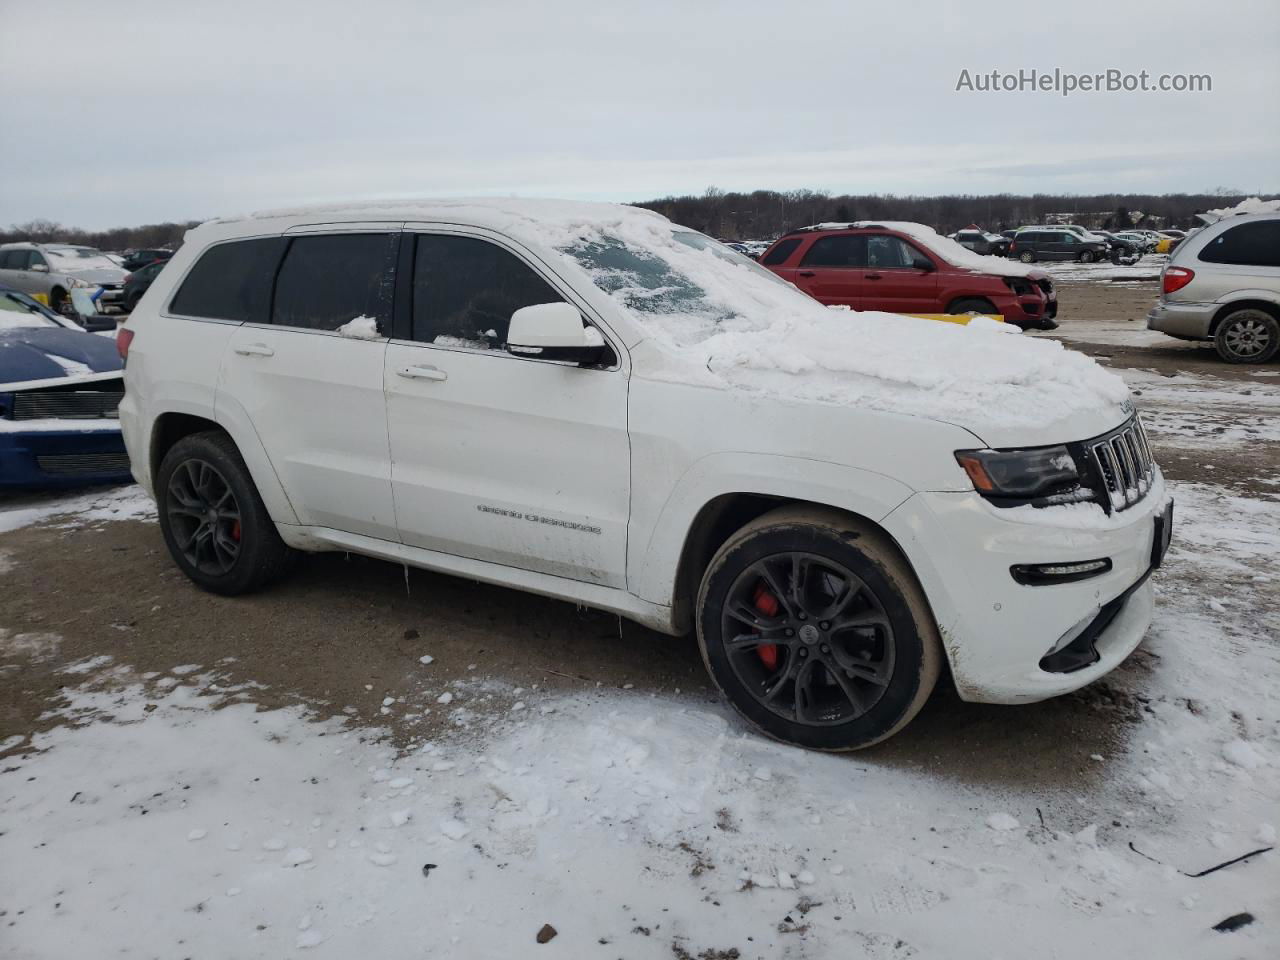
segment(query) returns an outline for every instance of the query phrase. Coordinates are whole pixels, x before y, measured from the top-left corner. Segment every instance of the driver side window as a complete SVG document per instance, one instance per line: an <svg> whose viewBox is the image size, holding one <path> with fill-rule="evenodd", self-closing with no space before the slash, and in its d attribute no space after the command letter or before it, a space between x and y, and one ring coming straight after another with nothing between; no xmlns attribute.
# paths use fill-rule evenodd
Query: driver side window
<svg viewBox="0 0 1280 960"><path fill-rule="evenodd" d="M412 340L445 346L498 351L504 347L511 315L522 307L564 301L549 284L513 254L487 241L468 237L420 234L416 238L412 307Z"/></svg>

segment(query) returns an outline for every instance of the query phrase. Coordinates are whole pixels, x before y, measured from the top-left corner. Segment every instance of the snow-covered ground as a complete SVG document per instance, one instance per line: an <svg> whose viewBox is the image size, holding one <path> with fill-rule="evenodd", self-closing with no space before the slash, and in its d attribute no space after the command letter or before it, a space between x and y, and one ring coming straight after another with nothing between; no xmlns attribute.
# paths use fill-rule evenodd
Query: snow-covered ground
<svg viewBox="0 0 1280 960"><path fill-rule="evenodd" d="M1106 261L1087 264L1073 261L1049 261L1039 262L1034 265L1042 269L1057 281L1088 281L1135 282L1157 280L1168 258L1166 254L1145 254L1136 263L1129 265L1119 265Z"/></svg>
<svg viewBox="0 0 1280 960"><path fill-rule="evenodd" d="M408 739L356 721L340 701L260 710L258 685L230 682L220 655L147 674L114 659L109 640L95 656L64 663L66 703L51 706L38 732L0 742L0 954L27 959L122 955L194 957L486 957L771 958L1276 957L1280 943L1280 851L1273 849L1199 878L1192 874L1276 843L1280 798L1280 496L1238 497L1215 485L1174 483L1178 524L1171 556L1157 576L1158 617L1134 664L1096 687L1097 709L1120 707L1127 719L1061 782L976 776L954 763L903 766L877 751L841 757L812 754L761 740L716 701L637 688L564 695L479 676L446 684L433 678L428 644L413 694L384 700L386 719L449 718ZM42 521L86 528L153 515L136 488L30 502L0 513L0 531ZM1157 415L1176 416L1176 390L1243 398L1237 383L1186 383L1125 370ZM0 666L26 658L60 663L58 630L15 634L0 624ZM1256 919L1232 933L1211 928L1241 912ZM984 743L973 743L971 767L982 768ZM546 923L558 934L543 946L534 939ZM1156 441L1173 429L1155 422Z"/></svg>

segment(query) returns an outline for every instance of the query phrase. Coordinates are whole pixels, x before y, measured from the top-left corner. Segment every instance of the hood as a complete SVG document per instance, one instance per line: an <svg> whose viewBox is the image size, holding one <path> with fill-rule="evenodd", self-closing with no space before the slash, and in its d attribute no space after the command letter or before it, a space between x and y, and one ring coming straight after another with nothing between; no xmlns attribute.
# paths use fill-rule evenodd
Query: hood
<svg viewBox="0 0 1280 960"><path fill-rule="evenodd" d="M42 380L121 370L122 363L113 340L80 331L47 327L23 327L14 329L0 329L0 383Z"/></svg>
<svg viewBox="0 0 1280 960"><path fill-rule="evenodd" d="M61 272L74 277L96 284L123 282L128 272L121 268L90 267L81 269L65 270Z"/></svg>

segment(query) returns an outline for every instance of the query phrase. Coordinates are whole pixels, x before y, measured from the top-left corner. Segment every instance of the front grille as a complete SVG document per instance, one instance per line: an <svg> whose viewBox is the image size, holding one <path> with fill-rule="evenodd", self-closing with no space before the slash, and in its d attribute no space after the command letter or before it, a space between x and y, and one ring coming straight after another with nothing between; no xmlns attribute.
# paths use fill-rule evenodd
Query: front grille
<svg viewBox="0 0 1280 960"><path fill-rule="evenodd" d="M119 403L123 397L123 390L80 390L51 389L26 391L13 394L12 409L12 420L54 419L117 419Z"/></svg>
<svg viewBox="0 0 1280 960"><path fill-rule="evenodd" d="M37 467L52 476L80 476L104 473L123 473L129 471L129 458L125 452L110 453L63 454L36 456Z"/></svg>
<svg viewBox="0 0 1280 960"><path fill-rule="evenodd" d="M1085 444L1090 467L1098 476L1107 501L1104 505L1111 512L1121 511L1139 502L1148 492L1154 479L1155 465L1144 430L1139 420L1135 417L1114 431Z"/></svg>

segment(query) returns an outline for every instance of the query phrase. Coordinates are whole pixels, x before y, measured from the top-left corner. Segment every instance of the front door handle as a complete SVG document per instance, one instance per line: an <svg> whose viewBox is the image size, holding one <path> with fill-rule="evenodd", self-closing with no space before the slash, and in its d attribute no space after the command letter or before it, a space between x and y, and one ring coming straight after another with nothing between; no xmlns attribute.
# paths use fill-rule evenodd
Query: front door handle
<svg viewBox="0 0 1280 960"><path fill-rule="evenodd" d="M448 376L446 372L434 366L428 365L416 365L397 370L397 375L407 379L419 379L435 381L446 381Z"/></svg>
<svg viewBox="0 0 1280 960"><path fill-rule="evenodd" d="M882 275L878 273L868 273L864 275L864 279L871 280L877 280L882 279Z"/></svg>
<svg viewBox="0 0 1280 960"><path fill-rule="evenodd" d="M815 276L815 271L799 271L797 276L804 277L811 277Z"/></svg>
<svg viewBox="0 0 1280 960"><path fill-rule="evenodd" d="M266 345L261 343L252 343L235 348L236 353L243 356L251 356L270 357L274 355L274 350Z"/></svg>

